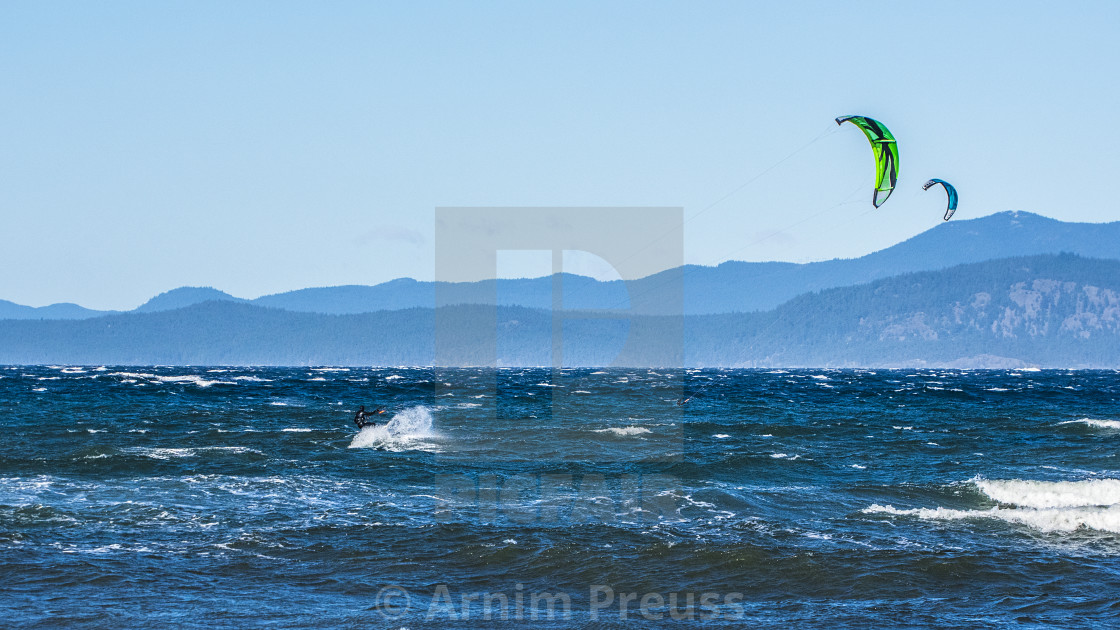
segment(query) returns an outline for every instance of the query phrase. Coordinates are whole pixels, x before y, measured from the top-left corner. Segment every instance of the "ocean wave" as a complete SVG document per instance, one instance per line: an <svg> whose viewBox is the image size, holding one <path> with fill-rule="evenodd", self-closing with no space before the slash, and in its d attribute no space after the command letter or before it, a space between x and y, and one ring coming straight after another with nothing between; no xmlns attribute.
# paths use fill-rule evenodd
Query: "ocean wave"
<svg viewBox="0 0 1120 630"><path fill-rule="evenodd" d="M595 429L594 432L599 433L610 433L622 437L641 435L651 433L650 429L643 427L630 426L626 427L614 427L602 429Z"/></svg>
<svg viewBox="0 0 1120 630"><path fill-rule="evenodd" d="M231 385L236 384L231 381L209 380L197 375L185 375L181 376L156 376L154 380L164 383L186 383L193 384L201 388L209 387L218 384Z"/></svg>
<svg viewBox="0 0 1120 630"><path fill-rule="evenodd" d="M185 383L192 384L203 388L218 384L231 385L237 384L233 381L210 380L198 375L183 375L167 376L144 372L113 372L107 375L121 377L121 383L133 383L141 380L158 383ZM236 377L243 380L256 379L256 377Z"/></svg>
<svg viewBox="0 0 1120 630"><path fill-rule="evenodd" d="M260 451L248 447L236 446L204 446L198 447L172 448L168 447L130 447L121 449L121 453L136 455L163 460L179 458L195 457L204 452L223 452L237 454L251 453L258 455L265 455Z"/></svg>
<svg viewBox="0 0 1120 630"><path fill-rule="evenodd" d="M1083 528L1112 533L1120 533L1120 505L1104 508L1024 509L995 507L988 509L961 510L938 507L932 508L898 509L891 505L882 505L874 504L862 511L867 514L884 514L894 516L914 516L923 520L952 520L995 519L1010 523L1021 524L1046 533L1059 532L1070 532Z"/></svg>
<svg viewBox="0 0 1120 630"><path fill-rule="evenodd" d="M1120 479L1095 479L1075 481L990 480L977 477L968 482L982 494L999 505L987 509L917 508L905 509L887 505L873 504L862 511L867 514L884 514L892 516L913 516L923 520L951 520L994 519L1010 523L1025 525L1041 532L1071 532L1081 528L1120 534Z"/></svg>
<svg viewBox="0 0 1120 630"><path fill-rule="evenodd" d="M1115 429L1120 429L1120 421L1114 420L1104 420L1088 418L1082 418L1082 419L1060 422L1059 425L1080 424L1098 428Z"/></svg>
<svg viewBox="0 0 1120 630"><path fill-rule="evenodd" d="M1094 479L1079 481L1062 481L1058 482L1026 480L990 480L977 478L970 481L974 486L992 500L999 503L1018 507L1043 509L1055 508L1102 506L1112 506L1120 504L1120 479Z"/></svg>

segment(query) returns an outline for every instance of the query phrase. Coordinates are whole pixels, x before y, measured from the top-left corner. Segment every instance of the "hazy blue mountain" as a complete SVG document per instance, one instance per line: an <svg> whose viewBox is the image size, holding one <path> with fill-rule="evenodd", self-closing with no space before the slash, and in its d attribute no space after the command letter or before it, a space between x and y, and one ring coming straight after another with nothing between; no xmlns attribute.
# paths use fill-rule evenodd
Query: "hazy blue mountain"
<svg viewBox="0 0 1120 630"><path fill-rule="evenodd" d="M564 273L562 279L564 305L571 309L631 308L641 314L700 314L768 311L800 294L824 289L857 285L908 272L943 269L957 265L1009 257L1067 252L1090 258L1120 259L1120 222L1103 224L1067 223L1025 212L1005 212L971 220L946 222L901 243L863 257L802 264L774 262L728 262L715 267L686 266L628 283L604 282ZM331 314L351 314L436 306L437 293L441 305L493 303L543 309L552 308L553 278L540 278L449 284L400 279L373 286L356 285L306 289L265 296L248 301L254 305L300 312ZM158 295L135 312L149 312L174 309L212 300L236 301L235 297L211 288L184 287ZM104 314L71 305L71 310L33 310L8 303L0 303L0 318L76 318ZM683 279L683 300L673 295L674 277Z"/></svg>
<svg viewBox="0 0 1120 630"><path fill-rule="evenodd" d="M806 264L729 262L713 267L687 266L683 268L685 314L710 314L769 310L803 292L853 285L908 272L941 269L956 265L1008 257L1068 252L1091 258L1120 259L1120 222L1104 224L1067 223L1025 212L1004 212L977 219L943 223L904 242L857 259L840 259ZM296 311L344 314L435 305L435 283L403 279L374 286L353 286L310 289L272 295L253 300L256 304ZM630 283L630 291L620 282L598 282L586 277L564 275L564 294L568 308L616 308L629 306L647 313L679 312L679 303L664 305L664 288L672 283L671 275L682 275L681 268ZM552 301L552 278L533 279L458 284L452 288L442 284L441 289L459 297L455 300L441 299L442 303L491 303L497 290L498 304L550 309Z"/></svg>
<svg viewBox="0 0 1120 630"><path fill-rule="evenodd" d="M181 287L160 294L152 298L142 305L136 308L133 312L146 313L178 309L208 301L245 301L221 291L210 287Z"/></svg>
<svg viewBox="0 0 1120 630"><path fill-rule="evenodd" d="M934 365L968 367L1120 367L1120 261L1049 255L996 260L898 276L866 284L805 294L769 312L692 316L683 318L684 363L690 365L746 367L781 366L825 367ZM121 314L77 321L0 321L0 363L324 365L432 365L437 310L418 308L349 315L298 313L230 301L211 301L172 311ZM551 363L552 312L538 309L465 305L438 311L440 317L468 312L491 316L473 328L457 328L443 356L469 356L480 340L498 331L498 362L503 365L547 365ZM657 318L642 316L627 320L580 319L579 332L563 340L566 365L612 365L630 330ZM667 337L648 346L649 356L667 356L662 344L680 344L682 337ZM630 365L645 365L639 357Z"/></svg>
<svg viewBox="0 0 1120 630"><path fill-rule="evenodd" d="M908 272L943 269L957 265L1009 257L1068 252L1089 258L1120 259L1120 222L1098 224L1062 222L1026 212L1004 212L972 220L946 222L892 247L855 259L840 259L806 264L727 262L714 268L689 266L685 268L685 294L686 314L707 314L769 310L802 293L830 288L855 285ZM641 282L657 281L655 276Z"/></svg>
<svg viewBox="0 0 1120 630"><path fill-rule="evenodd" d="M373 286L354 285L305 289L260 297L250 302L257 305L293 311L332 314L351 314L419 307L432 308L436 305L437 291L441 305L469 304L494 304L535 308L551 308L553 301L553 280L550 276L532 279L510 279L457 283L422 282L411 279L399 279ZM620 282L610 283L599 282L591 278L572 274L561 274L563 291L568 297L566 305L571 308L606 308L624 306L628 304L625 288Z"/></svg>
<svg viewBox="0 0 1120 630"><path fill-rule="evenodd" d="M0 319L83 319L107 314L109 312L91 310L72 303L61 303L40 307L32 307L20 305L6 300L0 300Z"/></svg>

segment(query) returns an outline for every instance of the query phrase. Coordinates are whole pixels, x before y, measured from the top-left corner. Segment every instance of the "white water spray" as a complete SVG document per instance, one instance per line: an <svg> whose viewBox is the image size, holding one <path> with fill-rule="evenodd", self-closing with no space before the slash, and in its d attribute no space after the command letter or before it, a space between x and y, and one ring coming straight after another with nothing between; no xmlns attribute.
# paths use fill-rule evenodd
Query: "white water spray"
<svg viewBox="0 0 1120 630"><path fill-rule="evenodd" d="M431 443L441 437L433 427L433 418L427 407L415 406L397 413L386 423L363 427L353 439L348 448L379 448L393 451L416 450L439 450Z"/></svg>

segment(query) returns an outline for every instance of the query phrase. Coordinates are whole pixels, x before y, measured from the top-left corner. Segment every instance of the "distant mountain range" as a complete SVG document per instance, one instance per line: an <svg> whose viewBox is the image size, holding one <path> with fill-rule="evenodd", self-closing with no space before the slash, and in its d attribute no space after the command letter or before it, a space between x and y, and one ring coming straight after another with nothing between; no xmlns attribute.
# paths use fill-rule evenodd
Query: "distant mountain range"
<svg viewBox="0 0 1120 630"><path fill-rule="evenodd" d="M1088 258L1120 259L1120 222L1102 224L1066 223L1025 212L1004 212L977 219L944 223L894 246L859 258L801 264L772 262L728 262L715 267L687 266L624 284L620 281L604 282L565 273L562 281L566 309L629 308L645 314L671 314L680 304L661 304L659 288L671 283L674 273L683 279L685 315L743 313L767 311L803 293L860 284L904 273L945 269L956 265L1017 256L1070 253ZM150 313L170 311L210 301L234 302L295 312L340 315L435 307L437 283L399 279L373 286L345 286L304 289L245 300L211 288L184 287L160 294L129 313ZM439 285L441 304L478 304L493 303L537 309L552 308L552 277L539 278ZM73 303L34 308L0 300L0 319L87 319L116 313L86 309Z"/></svg>
<svg viewBox="0 0 1120 630"><path fill-rule="evenodd" d="M859 366L910 367L931 365L964 368L1045 367L1120 368L1120 261L1087 259L1065 254L1001 259L940 270L905 274L865 284L804 294L767 313L686 317L686 356L690 364L746 367L783 366Z"/></svg>
<svg viewBox="0 0 1120 630"><path fill-rule="evenodd" d="M672 346L683 347L684 365L744 367L778 366L849 367L859 366L1042 367L1120 368L1120 261L1092 259L1067 254L1007 258L900 275L863 284L805 293L767 312L684 316L682 337L665 337L647 347L650 357L670 356ZM231 300L212 300L178 309L112 315L76 321L0 321L0 364L353 365L431 365L436 361L434 333L438 317L475 311L486 315L486 307L465 305L437 309L414 308L345 315L294 312ZM550 365L554 314L547 310L507 306L477 329L455 330L464 347L498 331L498 365ZM637 316L628 320L583 319L579 334L563 338L565 365L612 366L629 330L645 325L657 316ZM627 365L662 365L637 355Z"/></svg>

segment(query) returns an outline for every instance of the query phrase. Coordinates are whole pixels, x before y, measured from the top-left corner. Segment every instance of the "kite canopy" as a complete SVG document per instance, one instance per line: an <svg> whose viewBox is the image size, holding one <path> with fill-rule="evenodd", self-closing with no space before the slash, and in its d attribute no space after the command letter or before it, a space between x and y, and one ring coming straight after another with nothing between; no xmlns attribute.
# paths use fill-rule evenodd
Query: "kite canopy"
<svg viewBox="0 0 1120 630"><path fill-rule="evenodd" d="M935 178L928 181L923 185L923 190L927 190L936 184L941 184L944 188L947 194L948 200L947 208L943 219L947 221L951 218L957 209L958 197L957 192L954 186L943 180Z"/></svg>
<svg viewBox="0 0 1120 630"><path fill-rule="evenodd" d="M876 171L875 190L873 196L873 204L876 208L881 206L887 199L895 187L899 168L899 158L896 140L887 128L881 123L871 118L863 116L842 116L835 119L838 126L847 121L860 128L866 135L873 149L876 165Z"/></svg>

